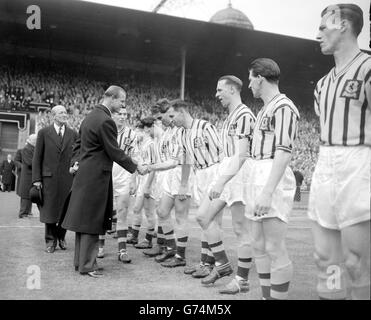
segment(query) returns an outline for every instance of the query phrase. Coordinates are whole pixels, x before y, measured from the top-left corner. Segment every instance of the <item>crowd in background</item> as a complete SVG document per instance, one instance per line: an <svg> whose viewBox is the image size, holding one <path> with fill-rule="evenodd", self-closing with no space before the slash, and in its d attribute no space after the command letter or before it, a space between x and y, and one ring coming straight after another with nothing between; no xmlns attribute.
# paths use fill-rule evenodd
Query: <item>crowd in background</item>
<svg viewBox="0 0 371 320"><path fill-rule="evenodd" d="M179 91L178 82L153 76L149 79L142 75L137 76L135 72L120 72L123 74L108 74L97 76L97 70L90 66L67 63L55 62L44 59L18 58L14 60L10 59L0 67L0 109L26 108L32 103L44 103L52 105L60 104L66 107L69 114L69 126L78 131L80 124L84 118L99 102L108 84L115 83L125 88L127 92L127 107L129 114L129 125L134 126L139 119L149 115L150 105L161 98L175 99L179 97ZM309 189L312 175L317 159L319 144L319 123L311 105L309 106L298 106L301 117L298 136L294 150L291 165L293 169L302 172L304 179L302 189ZM208 120L220 129L224 120L228 114L214 98L214 92L201 92L194 89L186 93L185 100L190 101L192 115L196 118L202 118ZM37 125L38 129L53 123L49 112L40 112L37 118ZM255 100L243 101L257 114L262 104Z"/></svg>

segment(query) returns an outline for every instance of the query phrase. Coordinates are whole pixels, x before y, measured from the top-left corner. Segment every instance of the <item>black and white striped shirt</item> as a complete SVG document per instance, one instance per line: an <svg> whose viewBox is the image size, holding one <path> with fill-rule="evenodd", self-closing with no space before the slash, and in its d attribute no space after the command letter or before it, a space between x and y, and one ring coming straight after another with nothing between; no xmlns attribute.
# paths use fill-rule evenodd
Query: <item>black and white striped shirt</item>
<svg viewBox="0 0 371 320"><path fill-rule="evenodd" d="M226 157L231 157L235 155L238 144L238 140L243 139L248 139L250 143L249 152L247 156L251 156L251 147L252 135L254 126L256 119L252 111L245 104L240 104L230 113L224 122L221 131L221 138L224 152Z"/></svg>
<svg viewBox="0 0 371 320"><path fill-rule="evenodd" d="M212 124L207 121L198 119L194 119L192 123L191 128L183 130L180 141L179 147L174 151L173 156L178 159L183 158L182 163L191 164L197 169L205 169L221 161L223 157L223 151L221 142L216 129Z"/></svg>
<svg viewBox="0 0 371 320"><path fill-rule="evenodd" d="M317 114L320 118L321 133L320 138L321 143L325 145L341 145L345 146L364 145L371 146L371 106L370 102L371 96L371 56L360 51L337 75L334 68L317 83L314 94L314 107Z"/></svg>
<svg viewBox="0 0 371 320"><path fill-rule="evenodd" d="M127 155L132 156L135 146L135 142L136 136L134 131L128 127L125 127L118 132L117 141L119 146Z"/></svg>
<svg viewBox="0 0 371 320"><path fill-rule="evenodd" d="M259 111L253 133L252 152L253 158L258 160L269 159L274 159L276 150L282 150L288 152L292 152L293 144L297 134L299 115L299 113L294 103L283 94L279 94Z"/></svg>

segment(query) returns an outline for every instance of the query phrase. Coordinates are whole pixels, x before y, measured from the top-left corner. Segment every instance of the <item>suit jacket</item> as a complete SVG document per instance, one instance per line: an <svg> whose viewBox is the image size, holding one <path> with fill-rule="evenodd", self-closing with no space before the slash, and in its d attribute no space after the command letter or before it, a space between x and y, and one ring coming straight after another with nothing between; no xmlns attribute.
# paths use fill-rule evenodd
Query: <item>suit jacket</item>
<svg viewBox="0 0 371 320"><path fill-rule="evenodd" d="M42 129L38 133L37 140L34 154L32 168L32 182L42 181L43 205L39 207L40 213L40 221L43 223L57 223L61 217L64 202L72 186L73 177L69 173L69 168L73 153L73 146L78 137L77 132L65 126L65 131L63 137L62 144L53 124L52 125Z"/></svg>
<svg viewBox="0 0 371 320"><path fill-rule="evenodd" d="M104 234L111 226L113 201L112 180L112 166L114 161L131 173L135 172L137 166L125 152L119 148L117 141L117 128L114 122L111 118L109 110L102 105L98 105L95 109L90 112L82 122L79 132L80 136L74 148L76 152L71 164L78 160L79 168L74 178L69 202L66 206L66 213L62 225L63 228L76 232L91 234Z"/></svg>
<svg viewBox="0 0 371 320"><path fill-rule="evenodd" d="M34 146L31 145L27 143L25 147L23 148L21 154L22 152L21 158L22 156L22 166L19 186L19 196L22 198L26 199L30 199L29 195L29 191L32 186L32 162L34 151Z"/></svg>
<svg viewBox="0 0 371 320"><path fill-rule="evenodd" d="M3 184L7 184L11 185L13 183L14 179L15 164L13 160L9 163L8 160L4 160L0 168L0 173L2 176L2 180Z"/></svg>

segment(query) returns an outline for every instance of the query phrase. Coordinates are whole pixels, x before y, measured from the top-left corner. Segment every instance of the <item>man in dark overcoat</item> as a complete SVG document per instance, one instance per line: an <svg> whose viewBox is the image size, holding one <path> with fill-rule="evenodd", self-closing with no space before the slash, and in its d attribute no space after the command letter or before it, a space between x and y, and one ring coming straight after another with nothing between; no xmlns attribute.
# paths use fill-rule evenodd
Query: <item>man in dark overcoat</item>
<svg viewBox="0 0 371 320"><path fill-rule="evenodd" d="M103 275L97 264L96 259L98 251L98 245L99 235L104 235L107 230L111 229L113 200L112 179L112 166L114 161L131 173L137 171L142 174L146 172L145 168L137 164L119 148L117 141L117 126L111 117L113 112L118 112L121 108L125 108L126 93L122 88L115 86L110 86L104 94L102 103L89 113L83 121L80 127L79 138L74 148L78 153L72 162L74 170L78 169L74 178L70 197L62 227L72 231L76 232L75 245L75 257L74 262L75 270L83 274L88 274L93 277L99 277Z"/></svg>
<svg viewBox="0 0 371 320"><path fill-rule="evenodd" d="M22 165L19 186L20 184L19 191L20 201L20 205L19 218L23 218L31 215L32 205L30 198L29 192L32 185L32 162L37 135L32 133L28 138L25 146L21 152L22 161Z"/></svg>
<svg viewBox="0 0 371 320"><path fill-rule="evenodd" d="M58 242L59 246L62 250L66 249L65 235L66 231L58 223L61 216L64 203L68 195L72 185L73 178L69 173L70 163L72 158L73 146L78 137L78 133L67 126L68 115L65 107L60 104L52 108L51 113L53 120L53 124L40 130L38 133L33 162L32 171L32 181L34 185L41 187L43 196L43 204L39 206L40 216L40 222L45 223L45 230L46 252L51 253L55 251Z"/></svg>
<svg viewBox="0 0 371 320"><path fill-rule="evenodd" d="M22 163L22 149L18 149L14 158L14 160L16 168L16 193L20 198L20 182Z"/></svg>
<svg viewBox="0 0 371 320"><path fill-rule="evenodd" d="M2 177L3 189L4 193L6 191L10 192L12 189L12 185L14 184L15 176L15 164L10 154L7 155L7 160L4 160L0 167L0 176Z"/></svg>

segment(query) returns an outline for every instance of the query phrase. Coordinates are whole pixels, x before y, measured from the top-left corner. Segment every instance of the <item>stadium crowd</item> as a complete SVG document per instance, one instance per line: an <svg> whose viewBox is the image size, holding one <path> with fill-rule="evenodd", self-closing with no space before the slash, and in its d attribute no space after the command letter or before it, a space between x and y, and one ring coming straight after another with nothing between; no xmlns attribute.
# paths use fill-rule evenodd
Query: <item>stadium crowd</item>
<svg viewBox="0 0 371 320"><path fill-rule="evenodd" d="M17 58L15 62L8 57L3 58L8 62L1 67L0 80L0 108L7 110L20 110L27 111L30 103L39 103L48 104L52 106L60 104L66 107L69 116L68 125L77 131L83 119L99 102L109 81L109 75L103 76L103 81L96 80L96 75L92 76L86 66L63 62L56 62L45 59L31 58L27 57ZM179 88L174 83L160 77L151 77L150 81L142 74L135 76L135 72L131 71L129 76L123 75L115 78L116 82L122 84L128 93L127 106L129 116L128 123L134 127L138 120L151 114L149 106L163 96L173 100L179 96ZM291 164L292 168L299 171L304 175L303 190L309 190L313 171L316 163L319 145L319 125L313 110L312 106L299 107L301 118L296 143ZM184 98L191 103L191 113L196 118L208 120L220 129L228 113L214 97L214 92L203 92L191 90ZM37 127L40 129L52 123L52 118L49 112L40 111L37 120ZM244 102L257 114L261 105L252 99Z"/></svg>

